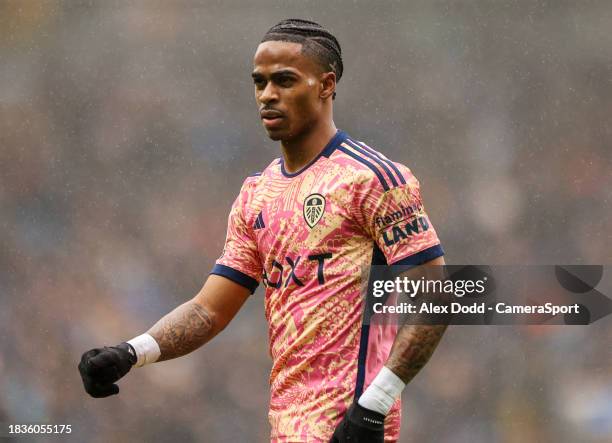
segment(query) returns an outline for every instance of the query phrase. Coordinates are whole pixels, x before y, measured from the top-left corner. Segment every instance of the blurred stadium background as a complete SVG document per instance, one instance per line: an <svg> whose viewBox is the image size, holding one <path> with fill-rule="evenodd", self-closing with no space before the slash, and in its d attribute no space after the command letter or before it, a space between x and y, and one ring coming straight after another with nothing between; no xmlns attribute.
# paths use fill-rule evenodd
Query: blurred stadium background
<svg viewBox="0 0 612 443"><path fill-rule="evenodd" d="M223 244L227 213L245 175L263 169L280 151L266 138L256 114L250 77L252 54L265 30L282 18L299 17L318 20L339 36L346 64L336 103L336 125L411 167L421 181L428 211L444 243L448 263L543 264L606 264L612 263L612 4L608 1L455 1L369 2L117 1L1 1L0 6L0 422L73 424L73 434L64 438L80 442L161 441L259 442L267 440L268 358L262 291L258 290L229 328L206 348L186 358L133 371L121 384L121 395L105 400L91 400L84 392L76 368L81 352L94 346L114 344L144 331L159 317L198 291ZM608 442L612 440L612 322L606 319L588 327L452 327L429 365L405 391L402 442Z"/></svg>

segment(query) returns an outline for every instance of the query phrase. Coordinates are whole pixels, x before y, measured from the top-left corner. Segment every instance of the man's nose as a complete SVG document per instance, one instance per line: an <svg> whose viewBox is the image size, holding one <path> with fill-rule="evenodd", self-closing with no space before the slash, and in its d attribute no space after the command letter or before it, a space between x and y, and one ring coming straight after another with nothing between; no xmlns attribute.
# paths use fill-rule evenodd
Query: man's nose
<svg viewBox="0 0 612 443"><path fill-rule="evenodd" d="M260 93L259 98L260 101L265 104L273 102L278 100L278 92L276 87L271 83L273 82L268 82L262 92Z"/></svg>

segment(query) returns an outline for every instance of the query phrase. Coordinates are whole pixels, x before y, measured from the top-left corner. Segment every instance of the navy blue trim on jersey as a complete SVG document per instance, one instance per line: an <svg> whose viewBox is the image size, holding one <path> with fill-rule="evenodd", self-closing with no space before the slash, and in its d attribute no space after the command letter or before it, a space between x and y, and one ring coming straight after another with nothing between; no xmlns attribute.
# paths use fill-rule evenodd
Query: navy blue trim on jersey
<svg viewBox="0 0 612 443"><path fill-rule="evenodd" d="M397 167L394 162L386 158L385 158L379 153L365 144L361 142L357 142L357 143L369 152L376 156L377 157L382 161L388 164L397 174L402 184L406 184L406 180L405 179L398 168Z"/></svg>
<svg viewBox="0 0 612 443"><path fill-rule="evenodd" d="M366 365L369 337L369 319L364 318L366 314L373 311L369 308L368 304L375 301L368 295L372 293L372 287L373 283L371 276L368 282L368 289L366 295L364 310L364 317L362 321L358 358L358 367L355 390L355 400L356 402L363 392L366 372ZM373 266L387 264L385 257L379 246L374 243L371 264Z"/></svg>
<svg viewBox="0 0 612 443"><path fill-rule="evenodd" d="M414 266L423 264L436 258L444 255L444 251L441 245L437 244L410 256L404 258L396 262L392 263L392 265L407 265Z"/></svg>
<svg viewBox="0 0 612 443"><path fill-rule="evenodd" d="M394 187L399 185L393 174L381 159L374 155L373 153L369 152L355 142L349 138L347 141L350 145L354 149L375 161L377 163L382 167L387 174L391 181Z"/></svg>
<svg viewBox="0 0 612 443"><path fill-rule="evenodd" d="M256 172L250 175L248 175L248 177L252 177L261 176L262 174L262 172Z"/></svg>
<svg viewBox="0 0 612 443"><path fill-rule="evenodd" d="M371 264L372 266L387 265L387 261L384 255L384 254L380 248L377 244L374 244L374 246Z"/></svg>
<svg viewBox="0 0 612 443"><path fill-rule="evenodd" d="M367 160L361 157L347 148L340 146L337 149L343 152L352 157L363 164L367 166L375 173L382 185L384 190L388 191L390 188L387 183L380 171L371 163Z"/></svg>
<svg viewBox="0 0 612 443"><path fill-rule="evenodd" d="M364 389L365 378L366 372L366 368L367 350L369 338L369 324L362 324L360 339L358 359L358 367L354 398L356 402L362 394Z"/></svg>
<svg viewBox="0 0 612 443"><path fill-rule="evenodd" d="M305 166L296 172L292 173L289 173L285 170L283 157L280 159L281 173L286 177L291 178L296 176L300 174L306 170L316 162L319 158L323 156L328 158L333 152L348 136L344 131L338 130L332 138L319 154Z"/></svg>
<svg viewBox="0 0 612 443"><path fill-rule="evenodd" d="M219 275L229 279L230 280L241 285L250 290L251 293L254 293L259 284L255 279L233 268L218 263L214 265L214 266L210 274Z"/></svg>

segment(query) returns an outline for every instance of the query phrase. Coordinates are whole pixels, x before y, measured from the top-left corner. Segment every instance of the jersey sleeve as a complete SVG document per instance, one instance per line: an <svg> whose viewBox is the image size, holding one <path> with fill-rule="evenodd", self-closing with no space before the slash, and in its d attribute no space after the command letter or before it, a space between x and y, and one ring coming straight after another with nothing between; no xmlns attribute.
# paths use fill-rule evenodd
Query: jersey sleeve
<svg viewBox="0 0 612 443"><path fill-rule="evenodd" d="M407 167L400 164L395 164L402 180L397 182L397 186L385 189L377 177L368 177L358 182L353 197L353 203L358 222L366 233L372 238L384 256L387 264L419 265L445 254L434 228L425 211L420 192L420 186L418 181Z"/></svg>
<svg viewBox="0 0 612 443"><path fill-rule="evenodd" d="M253 293L259 284L262 273L262 266L252 228L246 221L247 206L252 189L252 182L248 177L242 187L240 193L233 204L228 219L228 224L226 238L223 251L212 269L211 274L223 276L247 288Z"/></svg>

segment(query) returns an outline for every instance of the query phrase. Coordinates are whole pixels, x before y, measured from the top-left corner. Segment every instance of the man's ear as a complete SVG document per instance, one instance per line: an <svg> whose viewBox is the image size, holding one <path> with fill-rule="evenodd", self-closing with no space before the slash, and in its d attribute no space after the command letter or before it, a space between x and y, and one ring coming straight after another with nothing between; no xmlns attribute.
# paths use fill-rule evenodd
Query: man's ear
<svg viewBox="0 0 612 443"><path fill-rule="evenodd" d="M334 94L336 86L336 74L333 72L328 72L321 74L320 81L321 89L320 94L320 98L324 100L331 97Z"/></svg>

